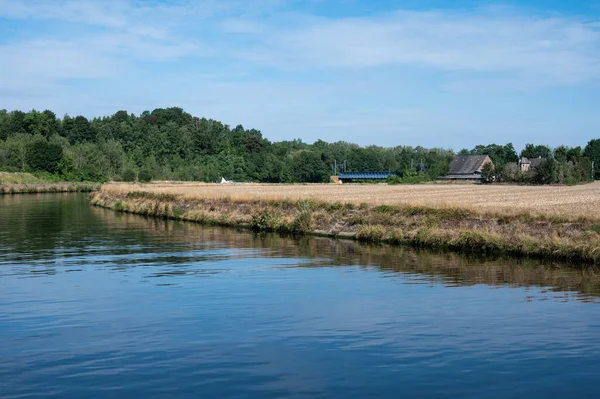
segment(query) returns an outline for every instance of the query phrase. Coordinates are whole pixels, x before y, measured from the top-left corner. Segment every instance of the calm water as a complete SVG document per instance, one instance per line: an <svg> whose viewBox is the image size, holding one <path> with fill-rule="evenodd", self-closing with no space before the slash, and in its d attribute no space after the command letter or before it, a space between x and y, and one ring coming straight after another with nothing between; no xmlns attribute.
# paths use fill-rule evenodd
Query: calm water
<svg viewBox="0 0 600 399"><path fill-rule="evenodd" d="M459 397L464 398L567 398L600 396L600 273L510 260L486 260L406 249L362 246L352 242L317 239L295 240L144 218L88 207L85 194L46 195L0 196L0 397L56 397L331 398Z"/></svg>

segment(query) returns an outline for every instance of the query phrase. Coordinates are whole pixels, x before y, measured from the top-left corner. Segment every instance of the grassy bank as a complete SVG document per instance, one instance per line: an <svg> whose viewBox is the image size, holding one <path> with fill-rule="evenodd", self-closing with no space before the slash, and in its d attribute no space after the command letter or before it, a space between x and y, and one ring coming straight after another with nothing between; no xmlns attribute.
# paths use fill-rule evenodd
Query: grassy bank
<svg viewBox="0 0 600 399"><path fill-rule="evenodd" d="M577 220L583 217L587 219L595 219L600 222L600 181L590 184L575 186L527 186L505 185L447 184L396 185L378 184L366 185L342 184L200 184L194 183L172 184L108 184L103 186L103 191L119 195L134 191L146 191L158 194L168 194L181 195L187 199L214 199L229 198L236 201L250 201L254 200L273 201L291 201L308 200L316 202L344 203L399 206L404 205L415 205L436 208L466 208L476 213L503 214L523 214L555 216Z"/></svg>
<svg viewBox="0 0 600 399"><path fill-rule="evenodd" d="M112 192L101 191L91 194L91 204L124 212L156 217L198 222L211 225L244 227L259 231L268 231L297 234L310 234L349 238L375 243L404 244L419 247L447 248L466 252L517 255L593 263L600 263L600 225L592 219L566 217L559 215L536 215L525 213L497 214L456 207L436 207L405 205L380 205L322 202L303 200L233 200L229 198L191 198L184 195L135 191L120 194Z"/></svg>
<svg viewBox="0 0 600 399"><path fill-rule="evenodd" d="M100 189L100 184L70 183L57 183L55 184L0 184L0 195L23 194L49 193L68 192L92 192Z"/></svg>
<svg viewBox="0 0 600 399"><path fill-rule="evenodd" d="M61 183L61 180L57 176L47 173L41 172L33 174L34 173L16 172L0 172L0 184L50 184Z"/></svg>

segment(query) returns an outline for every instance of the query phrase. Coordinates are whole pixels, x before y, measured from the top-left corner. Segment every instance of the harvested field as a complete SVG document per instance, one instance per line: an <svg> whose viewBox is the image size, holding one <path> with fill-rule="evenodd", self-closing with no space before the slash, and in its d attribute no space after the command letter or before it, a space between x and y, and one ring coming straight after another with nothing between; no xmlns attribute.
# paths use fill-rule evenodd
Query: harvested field
<svg viewBox="0 0 600 399"><path fill-rule="evenodd" d="M398 185L394 186L383 184L361 185L308 184L304 185L234 184L230 185L193 183L173 184L109 184L102 187L103 192L122 195L132 191L146 191L154 193L182 195L185 199L213 199L226 198L236 201L265 200L289 200L294 201L305 199L321 202L334 202L376 205L415 205L439 208L454 207L465 208L483 214L504 214L511 215L520 214L560 216L565 219L573 219L600 220L600 181L586 185L572 186L527 186L505 185L447 184Z"/></svg>

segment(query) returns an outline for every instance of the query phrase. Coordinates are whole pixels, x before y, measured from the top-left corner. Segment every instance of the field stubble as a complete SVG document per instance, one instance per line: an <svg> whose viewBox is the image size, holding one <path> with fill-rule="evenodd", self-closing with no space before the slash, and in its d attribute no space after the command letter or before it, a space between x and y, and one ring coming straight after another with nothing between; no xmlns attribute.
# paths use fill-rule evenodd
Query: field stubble
<svg viewBox="0 0 600 399"><path fill-rule="evenodd" d="M200 199L227 199L233 201L252 201L309 200L318 202L364 204L372 206L383 205L402 205L423 206L435 208L464 208L483 215L508 215L555 216L567 220L600 220L600 181L590 184L574 186L539 186L452 184L429 184L405 186L393 186L382 184L358 185L308 184L234 184L228 185L195 183L173 184L111 184L103 186L102 191L106 193L121 195L134 191L145 191L157 194L166 194L179 195L187 200Z"/></svg>

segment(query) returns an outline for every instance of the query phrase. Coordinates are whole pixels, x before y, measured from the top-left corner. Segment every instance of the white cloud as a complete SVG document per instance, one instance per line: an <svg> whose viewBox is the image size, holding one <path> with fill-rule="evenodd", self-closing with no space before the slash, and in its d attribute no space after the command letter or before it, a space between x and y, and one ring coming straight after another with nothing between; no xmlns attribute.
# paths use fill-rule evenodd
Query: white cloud
<svg viewBox="0 0 600 399"><path fill-rule="evenodd" d="M380 16L356 18L323 18L310 15L283 12L285 1L264 0L250 4L236 0L164 3L137 3L113 0L100 1L48 0L0 0L0 15L13 18L36 19L53 19L103 27L102 31L87 36L68 39L76 46L93 48L97 54L125 55L133 59L176 59L197 55L241 59L250 67L269 67L287 70L334 69L358 70L384 66L394 68L415 67L470 75L446 84L449 88L484 87L494 84L495 78L528 86L571 85L598 79L600 72L600 29L597 23L568 18L531 16L495 9L468 12L434 11L399 11ZM260 6L272 13L257 19L248 16L259 14ZM13 43L18 46L29 44Z"/></svg>
<svg viewBox="0 0 600 399"><path fill-rule="evenodd" d="M438 12L402 12L387 16L371 18L322 19L297 27L271 26L268 33L257 38L256 46L239 50L239 55L252 62L264 63L283 68L330 68L361 69L384 66L395 67L409 66L429 68L442 71L488 74L508 73L525 84L532 80L536 85L570 85L597 79L600 75L600 30L596 24L571 19L468 13L459 14Z"/></svg>
<svg viewBox="0 0 600 399"><path fill-rule="evenodd" d="M4 17L26 19L54 19L79 23L104 26L114 28L123 27L127 25L126 9L127 9L126 2L116 1L112 0L87 2L83 1L61 0L34 0L30 1L14 0L0 0L0 15Z"/></svg>
<svg viewBox="0 0 600 399"><path fill-rule="evenodd" d="M114 71L121 68L119 61L96 53L92 49L79 46L75 43L53 40L39 39L16 45L8 45L0 46L0 50L3 60L0 64L0 74L2 80L8 82L36 80L102 78L109 78L114 76Z"/></svg>

